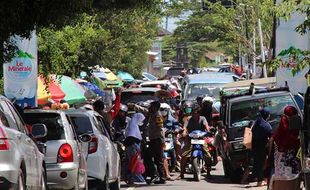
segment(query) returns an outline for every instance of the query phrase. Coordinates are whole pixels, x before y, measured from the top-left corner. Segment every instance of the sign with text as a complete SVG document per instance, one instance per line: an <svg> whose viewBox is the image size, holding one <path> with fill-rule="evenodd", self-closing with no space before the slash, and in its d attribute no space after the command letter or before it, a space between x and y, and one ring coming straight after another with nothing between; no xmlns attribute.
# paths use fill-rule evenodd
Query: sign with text
<svg viewBox="0 0 310 190"><path fill-rule="evenodd" d="M37 67L37 37L34 31L30 39L25 39L17 36L13 37L13 39L17 45L18 49L14 58L10 62L3 65L4 77L4 92L6 97L12 100L13 98L17 103L23 107L31 106L37 106L36 102L37 86L37 74L38 76Z"/></svg>

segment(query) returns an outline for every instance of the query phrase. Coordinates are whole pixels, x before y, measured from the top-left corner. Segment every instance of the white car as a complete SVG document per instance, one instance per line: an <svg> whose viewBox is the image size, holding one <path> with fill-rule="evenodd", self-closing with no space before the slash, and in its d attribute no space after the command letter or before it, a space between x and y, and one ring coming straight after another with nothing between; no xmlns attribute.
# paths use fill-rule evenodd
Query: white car
<svg viewBox="0 0 310 190"><path fill-rule="evenodd" d="M45 170L44 155L39 150L35 142L29 137L36 138L40 138L45 136L47 132L46 128L43 124L32 125L32 134L29 133L24 122L12 104L7 99L0 95L0 189L15 189L22 190L29 189L46 190L46 185Z"/></svg>
<svg viewBox="0 0 310 190"><path fill-rule="evenodd" d="M120 178L121 170L120 157L118 152L110 136L109 130L104 123L103 119L97 112L89 110L79 109L81 110L68 110L67 114L72 122L76 127L79 134L84 134L86 133L91 134L92 138L89 148L89 153L87 162L88 166L88 176L89 180L95 180L98 182L96 184L98 188L102 188L106 190L110 189L113 190L120 190Z"/></svg>
<svg viewBox="0 0 310 190"><path fill-rule="evenodd" d="M86 161L88 150L88 142L92 138L88 135L77 135L74 126L72 126L64 111L54 110L31 110L24 112L25 119L28 124L42 123L46 125L47 129L46 146L47 146L45 159L47 175L47 184L50 189L88 189L87 170L87 161Z"/></svg>

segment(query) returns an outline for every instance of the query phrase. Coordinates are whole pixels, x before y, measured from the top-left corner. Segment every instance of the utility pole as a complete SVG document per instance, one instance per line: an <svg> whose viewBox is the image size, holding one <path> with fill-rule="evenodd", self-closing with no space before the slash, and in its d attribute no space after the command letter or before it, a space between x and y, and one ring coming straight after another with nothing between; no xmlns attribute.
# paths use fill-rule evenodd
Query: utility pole
<svg viewBox="0 0 310 190"><path fill-rule="evenodd" d="M181 57L182 50L181 45L180 43L177 43L176 52L176 65L179 67L181 67L182 64Z"/></svg>
<svg viewBox="0 0 310 190"><path fill-rule="evenodd" d="M267 71L265 61L265 54L263 42L263 37L261 25L261 21L259 17L258 22L258 26L259 34L260 42L261 54L261 58L263 66L263 74L264 78L267 78Z"/></svg>
<svg viewBox="0 0 310 190"><path fill-rule="evenodd" d="M252 63L253 65L252 70L253 68L252 73L252 77L255 77L256 75L256 41L255 26L253 29L253 61Z"/></svg>
<svg viewBox="0 0 310 190"><path fill-rule="evenodd" d="M188 51L187 44L186 41L183 45L183 66L186 68L188 68Z"/></svg>

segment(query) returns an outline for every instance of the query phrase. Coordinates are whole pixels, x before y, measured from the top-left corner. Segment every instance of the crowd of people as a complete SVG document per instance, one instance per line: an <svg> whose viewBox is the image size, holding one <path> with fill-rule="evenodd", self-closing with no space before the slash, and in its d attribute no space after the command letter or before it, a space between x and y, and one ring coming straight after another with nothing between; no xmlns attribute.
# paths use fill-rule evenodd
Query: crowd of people
<svg viewBox="0 0 310 190"><path fill-rule="evenodd" d="M118 92L112 108L107 112L104 106L104 101L98 100L93 103L93 109L102 115L111 128L109 130L115 141L121 142L125 147L125 152L122 159L122 178L128 185L132 185L143 182L158 184L164 184L168 180L172 181L184 178L185 170L188 159L191 155L191 143L188 134L195 130L209 131L209 126L212 125L212 107L213 99L209 97L201 97L197 98L197 102L186 101L182 102L182 107L178 109L171 101L163 98L158 101L153 101L142 106L134 105L135 112L129 114L129 110L128 106L120 103L120 99L121 91ZM174 141L174 151L169 158L169 165L167 156L164 151L165 149L165 130L170 130L177 131ZM210 157L207 145L204 145L204 151L206 159L205 166L207 173L207 177L211 177L211 166L208 161ZM132 162L138 164L139 171L134 171ZM173 177L174 171L180 171L179 177Z"/></svg>
<svg viewBox="0 0 310 190"><path fill-rule="evenodd" d="M196 130L204 131L210 133L211 128L216 128L217 131L213 145L218 148L220 146L227 146L223 140L225 140L225 128L219 118L219 112L215 107L213 98L208 96L198 96L195 101L184 101L178 106L175 99L169 99L161 98L157 101L144 102L143 105L132 104L128 105L121 104L121 96L122 90L118 89L112 108L107 109L104 102L100 99L96 101L91 105L84 105L84 109L91 109L102 115L105 120L105 126L109 126L107 130L114 141L119 142L124 146L123 153L120 152L122 164L122 180L126 182L129 186L133 186L137 183L144 183L165 184L167 180L171 181L184 179L185 172L192 152L192 147L189 134ZM300 189L300 175L301 171L299 131L290 120L293 117L298 115L298 110L293 106L287 106L280 118L279 126L274 131L269 123L270 111L268 108L260 108L257 118L251 126L252 136L251 148L248 152L248 165L244 170L244 174L241 183L246 184L253 181L257 181L257 186L268 186L268 189L277 190L294 190ZM173 152L168 156L165 150L165 131L170 130L175 131L174 148ZM211 171L211 157L207 144L203 144L204 162L203 170L204 168L207 178L212 178ZM180 172L179 176L173 177L174 172ZM134 109L134 113L129 112L129 106Z"/></svg>
<svg viewBox="0 0 310 190"><path fill-rule="evenodd" d="M249 178L249 172L245 172L245 176L243 178L242 183L246 183L252 179L253 180L257 181L257 186L267 185L269 190L300 190L300 184L301 163L299 155L300 147L299 130L295 127L296 123L290 122L290 118L298 115L297 107L291 106L285 107L283 115L281 116L279 125L274 132L269 122L270 112L267 108L262 108L259 112L256 120L252 126L252 149L248 152L254 159L252 176Z"/></svg>
<svg viewBox="0 0 310 190"><path fill-rule="evenodd" d="M108 113L104 111L104 104L101 100L97 100L93 105L93 109L104 116L111 127L110 131L115 140L123 142L125 149L122 161L122 179L130 186L143 182L158 184L165 184L167 180L176 180L183 179L188 161L191 155L191 144L188 134L195 130L210 131L210 126L217 126L217 136L225 136L225 132L224 128L218 120L218 113L214 113L213 104L213 99L210 97L197 97L196 102L188 101L182 102L180 108L172 107L169 100L162 99L159 101L153 101L143 106L134 105L135 110L134 114L129 115L128 110L128 106L120 103L120 99L121 91L119 91L113 106ZM298 114L296 108L292 106L287 106L284 111L281 117L279 126L274 133L268 120L270 115L268 108L261 108L259 112L256 120L252 126L252 148L249 152L249 159L254 159L252 174L250 175L249 168L245 169L244 175L241 183L247 183L252 180L257 181L257 186L268 185L269 189L278 190L291 189L289 190L299 189L300 181L299 175L301 170L300 161L298 157L299 143L299 131L290 128L289 117ZM171 163L169 167L167 156L164 151L165 149L165 130L174 129L179 128L174 144L175 151L171 157ZM211 178L211 157L208 151L208 145L204 145L203 149L204 153L205 163L206 177ZM179 171L180 175L174 178L172 172ZM214 143L224 143L215 141Z"/></svg>

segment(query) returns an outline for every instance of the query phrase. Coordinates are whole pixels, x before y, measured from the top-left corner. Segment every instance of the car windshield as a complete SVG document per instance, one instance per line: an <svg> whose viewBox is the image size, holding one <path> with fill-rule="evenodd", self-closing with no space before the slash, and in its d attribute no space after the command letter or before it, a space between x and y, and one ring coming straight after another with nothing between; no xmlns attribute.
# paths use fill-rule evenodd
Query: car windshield
<svg viewBox="0 0 310 190"><path fill-rule="evenodd" d="M89 134L93 133L93 131L92 124L89 117L83 116L79 117L75 116L69 116L73 124L76 128L77 130L77 134L79 135L86 134L84 133Z"/></svg>
<svg viewBox="0 0 310 190"><path fill-rule="evenodd" d="M121 102L124 104L131 103L145 102L149 100L158 100L158 97L155 96L155 92L149 91L138 91L136 92L122 92L121 98Z"/></svg>
<svg viewBox="0 0 310 190"><path fill-rule="evenodd" d="M172 76L177 76L181 75L181 74L184 69L182 68L172 68L174 69L170 69L167 71L167 75Z"/></svg>
<svg viewBox="0 0 310 190"><path fill-rule="evenodd" d="M257 114L260 108L267 108L269 109L271 114L270 117L269 121L273 129L277 127L279 123L280 117L283 113L285 107L289 105L291 105L295 106L295 105L291 96L289 95L281 95L283 96L279 96L267 97L261 98L238 102L232 104L230 113L231 113L230 119L231 123L230 127L234 128L235 127L242 127L247 125L251 122L249 121L253 121L257 118Z"/></svg>
<svg viewBox="0 0 310 190"><path fill-rule="evenodd" d="M41 123L41 124L45 124L47 128L47 137L46 135L47 140L56 140L65 139L64 129L62 124L61 117L59 114L55 113L26 113L24 114L25 118L25 122L30 125Z"/></svg>
<svg viewBox="0 0 310 190"><path fill-rule="evenodd" d="M194 84L189 86L186 94L186 98L189 100L193 100L197 97L201 95L207 95L213 97L215 97L218 101L219 97L219 93L223 84L214 83L210 83L208 84Z"/></svg>

